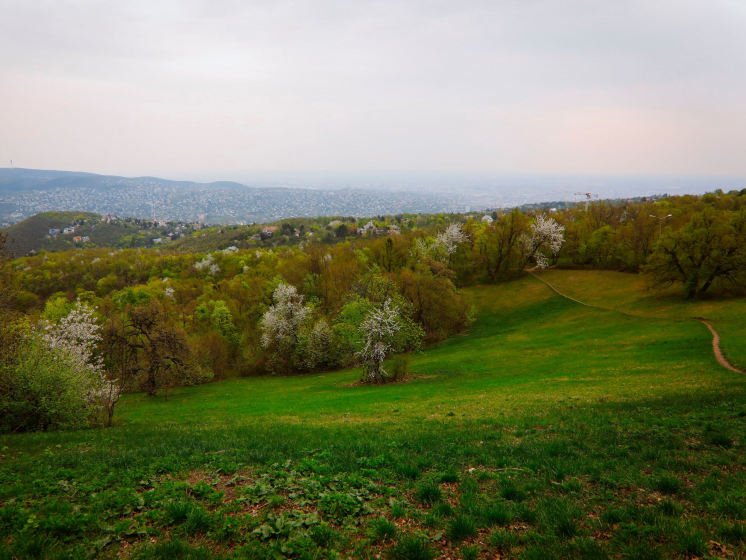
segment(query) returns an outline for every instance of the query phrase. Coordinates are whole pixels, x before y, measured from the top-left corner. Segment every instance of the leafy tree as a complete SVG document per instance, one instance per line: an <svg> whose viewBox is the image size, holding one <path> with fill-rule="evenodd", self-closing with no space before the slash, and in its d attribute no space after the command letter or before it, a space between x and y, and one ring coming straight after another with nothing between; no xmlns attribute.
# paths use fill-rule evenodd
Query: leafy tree
<svg viewBox="0 0 746 560"><path fill-rule="evenodd" d="M711 208L706 208L701 212L695 213L687 224L679 231L665 232L661 237L653 253L650 257L646 269L654 276L656 285L682 284L687 298L699 297L707 291L717 279L728 280L736 284L743 284L746 273L746 207L735 213L728 220L724 214Z"/></svg>

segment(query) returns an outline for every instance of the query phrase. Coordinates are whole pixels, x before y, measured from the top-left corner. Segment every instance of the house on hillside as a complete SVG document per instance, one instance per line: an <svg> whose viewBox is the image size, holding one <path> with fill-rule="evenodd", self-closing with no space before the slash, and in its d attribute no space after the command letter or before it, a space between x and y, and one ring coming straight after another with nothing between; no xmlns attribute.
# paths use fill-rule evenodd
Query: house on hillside
<svg viewBox="0 0 746 560"><path fill-rule="evenodd" d="M486 222L487 225L491 225L493 223L493 219L490 215L487 215L483 216L481 221L484 222Z"/></svg>
<svg viewBox="0 0 746 560"><path fill-rule="evenodd" d="M163 242L162 238L154 238L152 240L154 244L159 244Z"/></svg>
<svg viewBox="0 0 746 560"><path fill-rule="evenodd" d="M50 229L49 228L48 233L51 236L55 236L59 234L60 234L60 229Z"/></svg>
<svg viewBox="0 0 746 560"><path fill-rule="evenodd" d="M375 233L378 231L377 230L372 221L369 221L368 223L361 227L357 230L358 234L363 235L369 232Z"/></svg>
<svg viewBox="0 0 746 560"><path fill-rule="evenodd" d="M274 232L279 229L278 227L274 226L269 226L271 227L266 227L262 229L262 234L269 237L273 236Z"/></svg>
<svg viewBox="0 0 746 560"><path fill-rule="evenodd" d="M84 243L86 243L90 241L89 237L87 236L82 236L81 241Z"/></svg>
<svg viewBox="0 0 746 560"><path fill-rule="evenodd" d="M76 236L72 238L75 243L77 243L81 242L82 238L81 236Z"/></svg>
<svg viewBox="0 0 746 560"><path fill-rule="evenodd" d="M63 229L62 233L65 234L72 234L75 232L75 228L73 227L67 227Z"/></svg>

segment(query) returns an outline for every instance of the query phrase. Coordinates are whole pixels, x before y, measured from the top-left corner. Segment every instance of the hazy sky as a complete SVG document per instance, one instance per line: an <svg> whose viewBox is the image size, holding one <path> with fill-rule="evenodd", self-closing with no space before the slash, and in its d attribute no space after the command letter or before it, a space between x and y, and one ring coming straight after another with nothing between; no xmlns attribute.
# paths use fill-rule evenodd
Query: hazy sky
<svg viewBox="0 0 746 560"><path fill-rule="evenodd" d="M189 179L243 178L255 171L402 171L504 173L653 173L746 175L746 4L743 0L545 1L538 0L446 1L221 1L71 1L0 0L0 166L47 168Z"/></svg>

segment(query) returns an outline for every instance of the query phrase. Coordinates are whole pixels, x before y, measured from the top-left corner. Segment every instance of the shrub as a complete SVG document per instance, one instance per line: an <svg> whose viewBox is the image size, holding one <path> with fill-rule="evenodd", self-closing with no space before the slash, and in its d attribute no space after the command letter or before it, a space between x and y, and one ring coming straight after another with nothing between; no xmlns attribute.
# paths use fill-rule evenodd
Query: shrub
<svg viewBox="0 0 746 560"><path fill-rule="evenodd" d="M412 536L408 536L399 541L395 547L390 552L391 557L395 560L432 560L436 557L433 550L424 539Z"/></svg>
<svg viewBox="0 0 746 560"><path fill-rule="evenodd" d="M392 380L397 381L403 380L406 378L410 361L410 357L405 354L396 354L391 360L391 369L390 376Z"/></svg>
<svg viewBox="0 0 746 560"><path fill-rule="evenodd" d="M91 396L96 380L89 369L61 349L51 347L38 336L32 335L21 342L19 350L11 361L4 361L0 367L0 429L11 431L26 431L56 429L74 429L86 426L95 409Z"/></svg>

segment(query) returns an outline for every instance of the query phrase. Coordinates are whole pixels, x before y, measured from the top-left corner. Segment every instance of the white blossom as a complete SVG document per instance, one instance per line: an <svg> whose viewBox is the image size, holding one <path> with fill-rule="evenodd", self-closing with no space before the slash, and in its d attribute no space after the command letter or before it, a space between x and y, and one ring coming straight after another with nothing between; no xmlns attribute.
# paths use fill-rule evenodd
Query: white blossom
<svg viewBox="0 0 746 560"><path fill-rule="evenodd" d="M311 314L311 307L303 305L303 296L298 294L294 286L282 283L278 285L273 294L274 303L264 315L261 320L262 335L261 340L263 347L267 348L275 342L282 343L289 338L297 339L299 330Z"/></svg>
<svg viewBox="0 0 746 560"><path fill-rule="evenodd" d="M217 263L213 263L210 267L209 269L209 273L210 275L214 275L219 272L220 272L220 269Z"/></svg>
<svg viewBox="0 0 746 560"><path fill-rule="evenodd" d="M559 252L564 242L564 226L559 225L553 218L549 218L544 214L539 214L531 228L531 235L522 234L519 241L523 249L525 262L535 259L538 268L545 268L549 265L549 261L541 250L546 250L555 255Z"/></svg>
<svg viewBox="0 0 746 560"><path fill-rule="evenodd" d="M390 350L394 335L401 327L397 320L399 311L397 306L391 306L391 300L386 300L381 308L373 310L359 328L365 335L365 345L358 355L363 359L365 375L369 381L377 381L382 380L388 374L383 368L383 363Z"/></svg>
<svg viewBox="0 0 746 560"><path fill-rule="evenodd" d="M468 240L469 236L463 230L461 224L457 223L452 223L442 232L438 234L436 238L420 238L415 241L414 247L411 252L415 255L420 254L428 258L440 261L446 263L458 248L459 244Z"/></svg>
<svg viewBox="0 0 746 560"><path fill-rule="evenodd" d="M203 260L199 262L194 264L194 268L198 270L203 270L203 269L211 267L214 262L213 256L209 253Z"/></svg>
<svg viewBox="0 0 746 560"><path fill-rule="evenodd" d="M166 288L165 289L165 296L171 299L174 299L174 290L172 287L168 287Z"/></svg>

